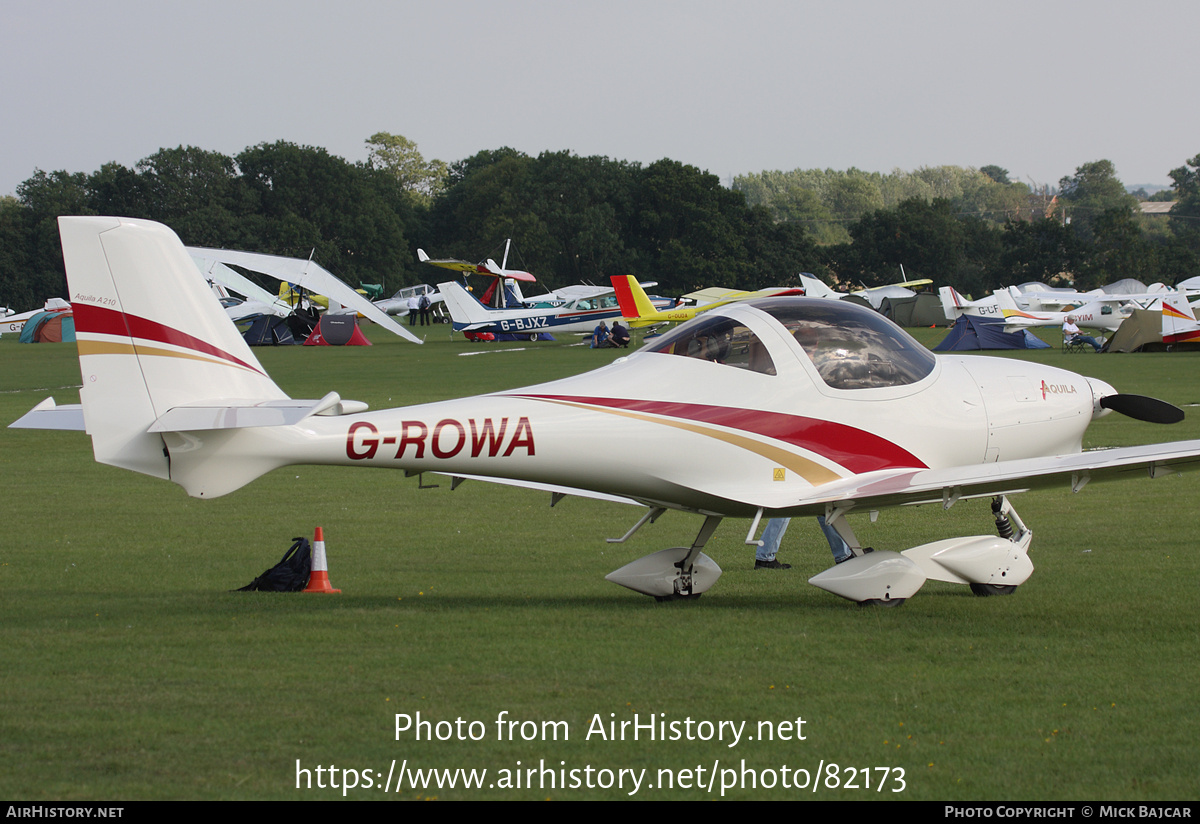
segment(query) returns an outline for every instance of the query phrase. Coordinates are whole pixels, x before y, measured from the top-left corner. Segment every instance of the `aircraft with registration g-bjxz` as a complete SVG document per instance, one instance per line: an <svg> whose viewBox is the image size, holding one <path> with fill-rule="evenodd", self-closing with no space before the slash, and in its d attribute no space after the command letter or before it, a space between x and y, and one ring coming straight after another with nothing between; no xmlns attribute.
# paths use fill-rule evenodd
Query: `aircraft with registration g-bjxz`
<svg viewBox="0 0 1200 824"><path fill-rule="evenodd" d="M749 543L762 517L822 515L848 542L856 556L813 577L810 582L852 600L897 603L913 595L928 578L970 585L979 594L1010 592L1029 577L1031 532L1012 509L1010 494L1057 485L1080 491L1091 482L1165 474L1200 467L1200 440L1084 452L1080 442L1089 422L1112 411L1165 424L1182 418L1180 410L1159 400L1120 393L1104 382L1036 363L972 356L934 355L881 315L843 301L788 297L766 298L714 308L607 366L572 378L481 396L373 412L332 392L318 400L292 400L271 380L224 313L174 233L160 223L112 217L64 217L59 220L83 377L80 405L58 407L48 398L13 426L87 430L97 461L173 481L199 499L229 494L270 470L298 463L392 468L513 484L565 495L584 495L642 506L647 512L617 543L669 509L697 514L703 522L691 546L662 549L609 575L610 580L659 598L695 597L713 585L721 570L701 551L723 518L750 518ZM847 516L888 507L955 501L990 496L999 534L960 537L893 552L860 547Z"/></svg>
<svg viewBox="0 0 1200 824"><path fill-rule="evenodd" d="M568 287L553 293L527 298L521 293L520 282L533 283L536 279L527 271L506 269L507 253L501 265L490 259L481 265L454 259L433 260L423 250L417 249L420 262L455 271L492 277L494 281L483 290L483 299L478 298L460 282L438 283L438 290L450 312L454 331L468 333L513 334L535 338L544 333L590 333L603 321L619 321L623 313L612 288L583 285ZM670 304L665 299L658 299L660 305Z"/></svg>

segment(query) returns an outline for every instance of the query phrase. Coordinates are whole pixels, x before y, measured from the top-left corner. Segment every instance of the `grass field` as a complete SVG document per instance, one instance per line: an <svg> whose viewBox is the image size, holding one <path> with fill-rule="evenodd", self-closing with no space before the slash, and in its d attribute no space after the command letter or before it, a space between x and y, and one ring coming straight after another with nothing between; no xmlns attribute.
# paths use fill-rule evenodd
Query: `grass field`
<svg viewBox="0 0 1200 824"><path fill-rule="evenodd" d="M755 572L744 521L726 521L705 550L726 570L716 587L697 602L658 603L602 580L606 573L643 554L692 541L700 519L670 512L625 545L608 545L640 516L635 508L572 497L549 509L549 495L482 483L424 489L403 474L323 467L280 469L226 498L198 502L170 483L95 464L83 434L0 430L4 525L0 556L0 799L314 799L343 797L330 783L358 782L346 797L364 799L580 799L629 797L630 771L646 770L635 799L699 799L722 797L743 799L1172 800L1198 798L1195 693L1200 683L1196 536L1200 476L1174 476L1015 497L1014 504L1035 535L1031 554L1038 571L1013 597L978 599L964 588L932 582L900 609L860 608L804 583L830 561L816 524L794 522L781 556L796 566L787 572ZM451 340L442 328L421 348L373 330L370 349L300 348L255 350L270 373L292 397L319 397L329 389L379 408L515 387L584 371L616 355L543 342L513 353ZM1200 355L1062 355L1057 348L1018 356L1067 367L1186 407L1186 422L1161 428L1111 415L1091 427L1087 447L1200 438ZM47 395L75 403L80 376L73 345L23 345L0 338L0 422L10 423ZM986 501L967 501L949 511L928 507L851 518L865 545L897 550L939 538L992 531ZM324 526L336 597L229 592L253 579L315 525ZM482 789L379 786L393 769L487 769ZM677 740L605 740L593 725L639 719L679 723ZM454 723L481 740L424 740L452 725L396 735L396 714ZM699 740L709 726L745 722L740 740ZM520 771L545 767L561 785ZM500 715L520 724L501 736ZM918 330L932 344L944 330Z"/></svg>

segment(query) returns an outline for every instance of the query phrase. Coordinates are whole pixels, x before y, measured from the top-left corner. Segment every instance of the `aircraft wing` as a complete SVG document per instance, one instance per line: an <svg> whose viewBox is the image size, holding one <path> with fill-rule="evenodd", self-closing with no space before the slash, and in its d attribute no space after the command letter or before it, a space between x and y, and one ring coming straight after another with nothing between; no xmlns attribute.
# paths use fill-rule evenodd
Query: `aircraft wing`
<svg viewBox="0 0 1200 824"><path fill-rule="evenodd" d="M683 295L682 297L694 300L698 306L712 303L720 301L727 301L750 294L748 292L719 287L709 287L704 289Z"/></svg>
<svg viewBox="0 0 1200 824"><path fill-rule="evenodd" d="M554 300L571 301L580 299L593 298L613 294L615 289L611 286L599 286L583 284L577 284L559 288L541 295L527 296L528 301L533 302Z"/></svg>
<svg viewBox="0 0 1200 824"><path fill-rule="evenodd" d="M249 301L264 304L270 312L279 317L288 317L293 309L277 296L271 294L220 261L193 254L192 258L206 277L223 285L227 289L240 295Z"/></svg>
<svg viewBox="0 0 1200 824"><path fill-rule="evenodd" d="M705 289L687 294L682 297L696 300L697 306L707 306L754 298L788 295L804 295L804 289L797 287L770 287L752 292L742 291L718 287L710 287Z"/></svg>
<svg viewBox="0 0 1200 824"><path fill-rule="evenodd" d="M508 270L501 267L493 260L489 259L483 264L478 264L456 259L431 259L422 249L418 249L418 260L423 263L451 270L472 274L480 274L503 277L526 282L535 282L536 278L530 273L520 270Z"/></svg>
<svg viewBox="0 0 1200 824"><path fill-rule="evenodd" d="M1057 486L1068 486L1078 493L1089 482L1124 479L1144 474L1152 478L1200 468L1200 439L1142 446L1087 451L1071 455L1018 460L940 469L895 469L854 476L817 487L798 503L797 514L822 514L826 504L845 504L861 509L939 503L949 508L956 500L1014 493Z"/></svg>
<svg viewBox="0 0 1200 824"><path fill-rule="evenodd" d="M801 516L825 515L827 505L858 511L925 504L940 504L946 508L961 500L1064 486L1080 492L1089 482L1126 479L1144 474L1151 478L1200 469L1200 440L1091 451L1070 455L939 469L894 469L853 476L817 487L799 501L786 499L769 489L765 495L747 494L745 480L715 477L697 482L698 491L711 496L714 510L734 514L726 505L735 501L742 510L763 507L776 515ZM457 477L636 505L677 508L670 500L645 500L556 485L453 473L442 473Z"/></svg>
<svg viewBox="0 0 1200 824"><path fill-rule="evenodd" d="M238 266L284 281L298 285L312 292L326 296L361 314L394 334L416 343L424 343L368 300L335 276L311 260L300 259L237 251L192 247L188 247L188 251L192 256Z"/></svg>
<svg viewBox="0 0 1200 824"><path fill-rule="evenodd" d="M474 480L503 485L514 486L541 491L548 491L557 496L568 496L585 497L593 499L638 506L647 506L643 502L622 496L614 495L566 486L528 481L519 481L495 477L470 475L458 473L435 473L461 480Z"/></svg>

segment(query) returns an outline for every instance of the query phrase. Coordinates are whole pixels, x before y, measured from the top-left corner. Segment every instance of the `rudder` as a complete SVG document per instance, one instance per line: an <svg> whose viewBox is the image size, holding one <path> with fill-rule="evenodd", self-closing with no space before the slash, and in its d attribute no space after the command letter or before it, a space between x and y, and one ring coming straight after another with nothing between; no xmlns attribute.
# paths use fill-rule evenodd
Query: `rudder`
<svg viewBox="0 0 1200 824"><path fill-rule="evenodd" d="M158 418L174 407L213 401L268 401L288 398L267 375L224 312L174 232L157 222L111 217L59 217L59 226L70 294L74 312L83 386L80 392L85 424L97 461L166 479L170 478L170 464L161 435L146 431Z"/></svg>

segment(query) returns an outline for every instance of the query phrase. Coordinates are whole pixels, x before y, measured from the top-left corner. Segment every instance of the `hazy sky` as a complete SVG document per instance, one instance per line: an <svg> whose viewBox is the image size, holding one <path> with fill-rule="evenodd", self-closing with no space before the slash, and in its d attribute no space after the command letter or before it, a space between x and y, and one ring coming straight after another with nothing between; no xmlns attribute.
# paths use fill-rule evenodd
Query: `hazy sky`
<svg viewBox="0 0 1200 824"><path fill-rule="evenodd" d="M1053 184L1085 162L1109 158L1125 184L1169 183L1168 172L1200 152L1200 51L1194 47L1195 2L1018 2L698 0L368 2L364 0L263 2L0 0L0 136L0 194L10 193L36 169L91 173L110 160L129 166L160 148L189 145L233 155L250 145L281 140L322 147L351 161L366 160L365 138L381 130L416 140L425 157L454 162L481 150L510 146L530 154L558 149L644 163L667 157L728 177L767 169L822 168L886 171L932 165L1003 166L1013 179Z"/></svg>

